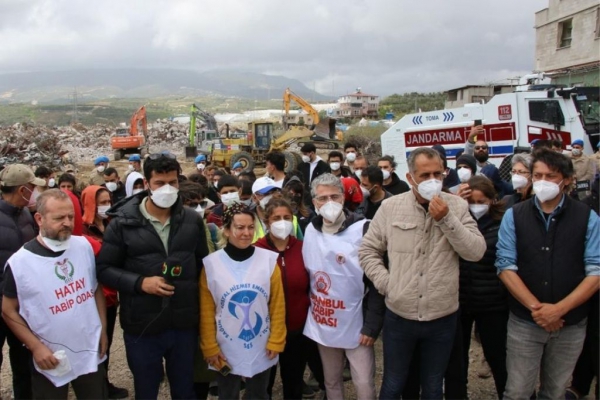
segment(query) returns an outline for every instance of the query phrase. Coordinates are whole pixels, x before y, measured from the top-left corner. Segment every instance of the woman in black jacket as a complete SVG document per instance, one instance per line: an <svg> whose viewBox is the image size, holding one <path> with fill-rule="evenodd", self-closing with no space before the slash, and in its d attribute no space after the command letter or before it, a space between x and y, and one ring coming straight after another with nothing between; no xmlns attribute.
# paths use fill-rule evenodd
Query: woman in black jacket
<svg viewBox="0 0 600 400"><path fill-rule="evenodd" d="M473 323L477 324L484 355L491 368L499 398L502 398L507 377L505 361L506 357L506 344L508 313L507 298L507 291L497 276L497 271L494 265L496 257L496 246L498 238L498 232L503 214L504 207L502 203L497 201L497 194L492 183L485 176L475 176L469 180L468 184L472 191L468 201L471 214L477 221L479 230L485 238L487 247L484 257L477 262L473 262L460 259L459 303L460 302L462 333L462 349L465 384L468 376L469 350Z"/></svg>

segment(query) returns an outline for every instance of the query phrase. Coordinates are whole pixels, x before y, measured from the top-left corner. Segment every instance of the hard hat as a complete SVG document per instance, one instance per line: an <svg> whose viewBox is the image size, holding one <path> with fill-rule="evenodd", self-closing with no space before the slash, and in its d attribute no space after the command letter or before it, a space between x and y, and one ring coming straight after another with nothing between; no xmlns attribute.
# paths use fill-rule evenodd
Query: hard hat
<svg viewBox="0 0 600 400"><path fill-rule="evenodd" d="M195 163L197 164L201 162L205 162L206 160L206 156L202 154L200 155L198 155L195 159Z"/></svg>
<svg viewBox="0 0 600 400"><path fill-rule="evenodd" d="M584 144L583 140L579 139L575 139L577 140L572 141L571 145L573 146L574 145L579 145L583 147L584 145Z"/></svg>
<svg viewBox="0 0 600 400"><path fill-rule="evenodd" d="M238 161L238 162L235 163L232 167L232 169L243 168L243 167L242 163Z"/></svg>
<svg viewBox="0 0 600 400"><path fill-rule="evenodd" d="M131 155L128 160L130 162L134 162L138 161L137 162L141 161L140 155L138 154L133 154L135 155Z"/></svg>

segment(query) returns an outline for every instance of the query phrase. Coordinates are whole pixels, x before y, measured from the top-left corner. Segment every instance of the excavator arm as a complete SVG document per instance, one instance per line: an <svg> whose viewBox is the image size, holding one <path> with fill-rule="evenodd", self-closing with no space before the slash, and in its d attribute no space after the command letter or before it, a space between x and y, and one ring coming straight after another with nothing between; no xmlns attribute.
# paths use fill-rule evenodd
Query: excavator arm
<svg viewBox="0 0 600 400"><path fill-rule="evenodd" d="M200 109L194 104L192 104L190 111L190 118L189 139L189 146L193 147L194 145L195 147L196 129L196 120L197 116L200 111Z"/></svg>
<svg viewBox="0 0 600 400"><path fill-rule="evenodd" d="M141 125L143 136L147 136L147 119L146 110L145 106L141 106L132 116L130 122L130 136L139 136L138 126L141 122Z"/></svg>
<svg viewBox="0 0 600 400"><path fill-rule="evenodd" d="M291 101L293 100L305 111L313 118L314 125L317 125L319 122L319 115L317 111L306 101L301 97L295 94L288 88L284 91L284 95L283 97L285 113L286 119L289 115Z"/></svg>

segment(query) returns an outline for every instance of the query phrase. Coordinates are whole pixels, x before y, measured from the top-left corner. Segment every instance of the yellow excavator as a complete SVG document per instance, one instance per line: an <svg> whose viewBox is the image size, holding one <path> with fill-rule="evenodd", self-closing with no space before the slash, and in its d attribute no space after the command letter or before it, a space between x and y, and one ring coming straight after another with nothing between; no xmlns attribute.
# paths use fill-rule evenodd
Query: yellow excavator
<svg viewBox="0 0 600 400"><path fill-rule="evenodd" d="M313 108L307 101L287 88L284 92L283 98L284 108L283 125L287 132L282 136L293 137L301 136L303 138L310 138L310 140L298 142L299 147L308 142L313 142L317 148L330 149L334 149L339 148L343 139L343 132L336 130L336 120L332 118L327 118L321 122L318 111ZM300 114L290 115L290 106L292 101L298 104L308 115L307 116ZM303 131L307 129L313 133L309 134Z"/></svg>

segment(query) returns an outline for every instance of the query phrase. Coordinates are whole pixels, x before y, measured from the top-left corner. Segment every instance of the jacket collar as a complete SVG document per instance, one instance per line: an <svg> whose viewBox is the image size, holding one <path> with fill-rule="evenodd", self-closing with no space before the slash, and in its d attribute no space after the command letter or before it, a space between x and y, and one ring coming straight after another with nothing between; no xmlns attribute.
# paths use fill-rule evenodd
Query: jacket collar
<svg viewBox="0 0 600 400"><path fill-rule="evenodd" d="M7 202L6 200L0 199L0 212L10 216L16 216L20 214L24 208L20 207L17 207Z"/></svg>

